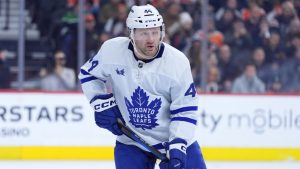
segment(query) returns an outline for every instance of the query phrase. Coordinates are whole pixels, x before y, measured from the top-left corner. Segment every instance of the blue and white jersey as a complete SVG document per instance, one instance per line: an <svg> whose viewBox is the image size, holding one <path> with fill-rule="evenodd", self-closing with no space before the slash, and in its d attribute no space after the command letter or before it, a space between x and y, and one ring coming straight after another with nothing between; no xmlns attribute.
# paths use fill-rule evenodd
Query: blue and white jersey
<svg viewBox="0 0 300 169"><path fill-rule="evenodd" d="M129 39L125 37L118 37L105 42L97 54L83 65L80 71L79 78L81 82L83 91L90 101L94 96L101 94L107 94L106 83L111 83L112 89L116 102L127 125L130 128L148 143L159 147L160 143L173 140L175 138L181 138L187 140L188 145L192 144L195 140L194 136L197 122L199 116L198 107L198 100L195 87L193 81L189 61L183 53L165 43L161 43L160 49L156 57L150 60L140 60L134 55L133 46ZM143 149L136 143L124 135L116 137L118 141L125 144L138 146Z"/></svg>

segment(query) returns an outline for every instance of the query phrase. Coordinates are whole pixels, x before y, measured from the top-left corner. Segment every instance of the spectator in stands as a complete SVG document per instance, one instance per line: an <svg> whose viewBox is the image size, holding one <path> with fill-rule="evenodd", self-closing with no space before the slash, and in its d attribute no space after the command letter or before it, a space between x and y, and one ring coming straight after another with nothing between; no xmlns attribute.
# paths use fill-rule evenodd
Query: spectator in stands
<svg viewBox="0 0 300 169"><path fill-rule="evenodd" d="M194 32L195 30L199 30L201 27L201 18L202 20L201 12L198 11L201 11L201 3L203 2L199 1L190 1L187 3L191 3L188 5L191 6L187 8L186 12L190 13L193 19L193 28ZM209 8L213 9L214 8L210 6Z"/></svg>
<svg viewBox="0 0 300 169"><path fill-rule="evenodd" d="M174 34L171 38L170 41L171 45L173 46L187 55L188 53L188 51L191 46L192 37L193 33L192 26L193 22L192 18L189 13L185 12L181 12L183 13L180 13L179 18L180 27Z"/></svg>
<svg viewBox="0 0 300 169"><path fill-rule="evenodd" d="M259 28L254 32L252 32L253 42L254 47L259 47L267 43L268 39L270 39L271 33L271 29L269 24L266 19L262 19L259 25Z"/></svg>
<svg viewBox="0 0 300 169"><path fill-rule="evenodd" d="M165 12L166 7L167 3L167 1L165 0L152 0L152 3L151 3L156 9L157 7L157 11L158 10L160 14L164 14Z"/></svg>
<svg viewBox="0 0 300 169"><path fill-rule="evenodd" d="M287 29L286 35L288 40L292 38L294 36L300 33L300 22L299 18L294 18L291 22L288 28Z"/></svg>
<svg viewBox="0 0 300 169"><path fill-rule="evenodd" d="M271 63L275 61L281 63L286 57L286 56L285 52L284 47L281 40L283 40L282 39L279 32L277 30L273 30L272 32L271 30L270 38L266 40L266 42L263 46L264 50L266 53L266 63Z"/></svg>
<svg viewBox="0 0 300 169"><path fill-rule="evenodd" d="M110 33L113 37L122 36L126 36L127 34L126 20L128 12L128 9L126 5L121 3L117 5L117 8L116 15L111 16L107 21L104 26L104 31Z"/></svg>
<svg viewBox="0 0 300 169"><path fill-rule="evenodd" d="M208 67L217 67L218 63L218 59L216 53L212 52L211 52L208 57L207 64Z"/></svg>
<svg viewBox="0 0 300 169"><path fill-rule="evenodd" d="M231 32L226 34L225 37L225 43L227 43L231 48L232 49L233 61L236 64L245 64L246 60L249 60L251 48L252 46L252 40L251 36L247 30L243 21L239 19L238 19L234 21Z"/></svg>
<svg viewBox="0 0 300 169"><path fill-rule="evenodd" d="M213 17L209 17L207 23L207 35L205 35L204 31L201 29L196 31L194 35L192 36L198 36L199 40L203 40L206 38L204 38L205 36L208 37L208 43L209 41L208 47L210 52L214 52L220 47L221 47L224 42L224 36L221 32L216 29L215 25L215 21Z"/></svg>
<svg viewBox="0 0 300 169"><path fill-rule="evenodd" d="M209 33L208 37L209 43L209 50L211 50L213 52L217 51L217 49L221 47L223 45L224 41L224 35L220 32L216 30L214 31Z"/></svg>
<svg viewBox="0 0 300 169"><path fill-rule="evenodd" d="M264 9L256 3L251 3L250 5L249 3L249 8L244 10L244 15L242 15L242 19L243 19L248 30L251 34L257 29L259 28L258 26L262 19L265 17L266 13ZM245 13L245 11L247 11L249 12L247 16Z"/></svg>
<svg viewBox="0 0 300 169"><path fill-rule="evenodd" d="M286 1L282 3L282 12L278 13L275 17L274 19L279 23L280 32L281 34L285 33L288 27L292 21L294 19L298 17L294 5L291 1Z"/></svg>
<svg viewBox="0 0 300 169"><path fill-rule="evenodd" d="M266 86L266 90L269 92L282 92L283 90L283 76L282 69L279 64L278 62L274 62L270 64L264 66L263 69L260 73L261 78L264 82Z"/></svg>
<svg viewBox="0 0 300 169"><path fill-rule="evenodd" d="M255 3L252 3L249 10L250 14L250 16L249 17L245 17L243 18L246 28L250 35L254 38L257 38L255 37L260 31L260 24L263 19L264 15L265 17L265 13L264 9L259 6Z"/></svg>
<svg viewBox="0 0 300 169"><path fill-rule="evenodd" d="M265 66L265 53L263 49L264 48L259 47L257 48L255 48L252 55L252 59L251 59L255 65L258 77L262 79L262 77L260 75L261 72Z"/></svg>
<svg viewBox="0 0 300 169"><path fill-rule="evenodd" d="M297 49L294 53L294 57L289 59L282 65L282 69L284 81L284 89L282 89L286 92L300 92L300 49Z"/></svg>
<svg viewBox="0 0 300 169"><path fill-rule="evenodd" d="M280 66L278 62L274 61L274 62L270 64L266 64L265 59L265 53L262 47L259 47L255 49L252 55L252 60L254 63L255 64L258 78L262 80L264 83L266 87L266 91L271 92L278 92L282 91L282 74L280 71Z"/></svg>
<svg viewBox="0 0 300 169"><path fill-rule="evenodd" d="M180 27L179 19L179 15L181 11L181 7L179 2L168 2L168 3L166 7L166 13L163 14L164 21L166 29L166 38L172 39L172 35L173 36L175 32L177 32Z"/></svg>
<svg viewBox="0 0 300 169"><path fill-rule="evenodd" d="M300 0L294 0L293 2L295 9L297 13L298 18L300 15Z"/></svg>
<svg viewBox="0 0 300 169"><path fill-rule="evenodd" d="M216 19L216 25L218 29L219 30L225 34L225 33L229 32L231 28L234 21L235 20L238 18L235 14L233 10L227 9L223 11L225 12L224 13L220 19Z"/></svg>
<svg viewBox="0 0 300 169"><path fill-rule="evenodd" d="M54 56L55 62L54 68L53 72L52 72L41 79L41 89L46 90L53 91L70 90L74 90L75 88L76 83L75 82L75 73L72 69L65 67L66 59L65 54L61 51L57 51Z"/></svg>
<svg viewBox="0 0 300 169"><path fill-rule="evenodd" d="M11 84L11 74L9 66L6 62L6 51L2 49L0 49L0 89L9 89Z"/></svg>
<svg viewBox="0 0 300 169"><path fill-rule="evenodd" d="M210 66L208 69L207 81L206 90L204 91L209 92L219 92L220 90L219 83L218 83L220 79L220 73L217 67L215 66Z"/></svg>
<svg viewBox="0 0 300 169"><path fill-rule="evenodd" d="M284 39L286 46L286 51L287 57L293 56L293 54L296 48L300 45L294 42L296 40L293 38L298 37L299 37L300 33L300 22L299 18L294 18L291 22L288 28L287 27L286 35Z"/></svg>
<svg viewBox="0 0 300 169"><path fill-rule="evenodd" d="M96 54L99 48L100 48L99 43L98 35L96 30L95 27L95 19L93 15L91 14L86 14L85 19L85 26L86 30L85 32L86 36L85 51L86 49L85 56L85 60L87 60Z"/></svg>
<svg viewBox="0 0 300 169"><path fill-rule="evenodd" d="M108 20L110 17L114 17L115 16L117 11L118 11L118 7L120 3L121 5L121 0L111 0L109 1L103 5L101 6L100 4L100 8L99 17L98 15L100 25L105 25L105 24Z"/></svg>
<svg viewBox="0 0 300 169"><path fill-rule="evenodd" d="M244 70L243 74L234 80L232 87L232 92L235 93L264 93L265 91L265 85L262 81L262 80L257 77L255 65L252 63L247 63Z"/></svg>
<svg viewBox="0 0 300 169"><path fill-rule="evenodd" d="M236 8L238 7L237 0L227 0L225 5L218 10L215 15L216 23L218 30L219 30L224 33L225 33L230 30L232 24L234 20L241 17L240 11Z"/></svg>
<svg viewBox="0 0 300 169"><path fill-rule="evenodd" d="M232 83L232 82L239 74L237 67L233 62L232 60L231 47L226 44L225 44L221 46L218 52L218 67L220 71L220 82L221 90L224 91L230 91Z"/></svg>
<svg viewBox="0 0 300 169"><path fill-rule="evenodd" d="M199 31L192 36L192 43L191 47L188 52L189 52L187 56L190 62L192 74L193 76L194 82L197 88L200 84L200 77L201 63L201 43L202 33Z"/></svg>
<svg viewBox="0 0 300 169"><path fill-rule="evenodd" d="M94 16L97 21L98 19L100 8L100 4L101 0L86 0L86 2L85 0L86 4L85 6L87 7L85 7L87 11L86 12L86 13L90 13Z"/></svg>
<svg viewBox="0 0 300 169"><path fill-rule="evenodd" d="M240 14L241 15L239 10L238 9L238 5L237 0L226 0L226 4L217 11L215 15L217 21L221 20L221 18L225 18L223 19L227 20L227 18L229 17L224 15L229 15L228 11L229 13L230 11L230 15L233 15L229 18L240 18Z"/></svg>
<svg viewBox="0 0 300 169"><path fill-rule="evenodd" d="M54 0L48 1L50 0L38 0L40 1L35 1L36 5L36 9L39 10L36 12L36 16L38 27L40 31L41 37L50 38L53 36L53 32L56 28L61 22L61 19L65 13L67 6L67 1L65 0Z"/></svg>

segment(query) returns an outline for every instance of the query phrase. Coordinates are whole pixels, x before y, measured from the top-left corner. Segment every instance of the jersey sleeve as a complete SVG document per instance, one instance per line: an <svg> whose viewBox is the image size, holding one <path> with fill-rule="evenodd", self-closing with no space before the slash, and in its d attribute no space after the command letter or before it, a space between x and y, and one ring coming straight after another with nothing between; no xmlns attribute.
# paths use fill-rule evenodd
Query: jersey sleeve
<svg viewBox="0 0 300 169"><path fill-rule="evenodd" d="M106 94L107 92L106 83L109 79L109 75L105 72L105 62L103 58L104 56L103 51L105 47L105 43L104 43L101 48L96 55L87 61L81 68L78 77L80 81L83 92L89 100L91 100L97 95L102 94Z"/></svg>
<svg viewBox="0 0 300 169"><path fill-rule="evenodd" d="M182 74L171 88L171 95L172 103L171 101L170 111L171 121L169 131L170 131L170 135L169 139L170 141L176 138L181 138L186 140L190 145L194 139L195 132L198 118L199 118L200 114L198 111L198 97L191 73L190 65L188 63L183 70Z"/></svg>

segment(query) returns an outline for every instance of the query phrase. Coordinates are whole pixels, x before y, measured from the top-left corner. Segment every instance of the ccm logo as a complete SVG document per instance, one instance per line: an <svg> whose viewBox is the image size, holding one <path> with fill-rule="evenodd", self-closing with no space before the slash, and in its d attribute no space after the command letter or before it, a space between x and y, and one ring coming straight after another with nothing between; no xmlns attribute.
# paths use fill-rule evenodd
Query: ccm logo
<svg viewBox="0 0 300 169"><path fill-rule="evenodd" d="M185 152L186 152L186 146L181 146L181 150Z"/></svg>
<svg viewBox="0 0 300 169"><path fill-rule="evenodd" d="M103 109L109 107L114 106L112 105L116 105L116 101L115 100L111 100L109 101L103 102L99 104L96 104L94 107L95 110Z"/></svg>

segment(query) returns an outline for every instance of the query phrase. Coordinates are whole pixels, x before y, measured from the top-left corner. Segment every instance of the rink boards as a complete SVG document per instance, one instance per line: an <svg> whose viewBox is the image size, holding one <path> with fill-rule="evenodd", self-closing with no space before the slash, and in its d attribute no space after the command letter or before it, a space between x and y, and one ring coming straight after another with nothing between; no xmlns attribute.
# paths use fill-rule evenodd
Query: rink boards
<svg viewBox="0 0 300 169"><path fill-rule="evenodd" d="M19 93L7 92L0 92L0 159L13 160L19 159L30 160L60 159L63 160L113 160L113 148L115 141L115 137L111 134L97 127L93 122L93 113L85 97L80 93L57 93L23 92ZM259 161L292 160L300 161L300 96L294 95L200 95L199 106L200 119L198 121L198 125L197 138L201 145L206 160L218 161L222 160L227 161Z"/></svg>

